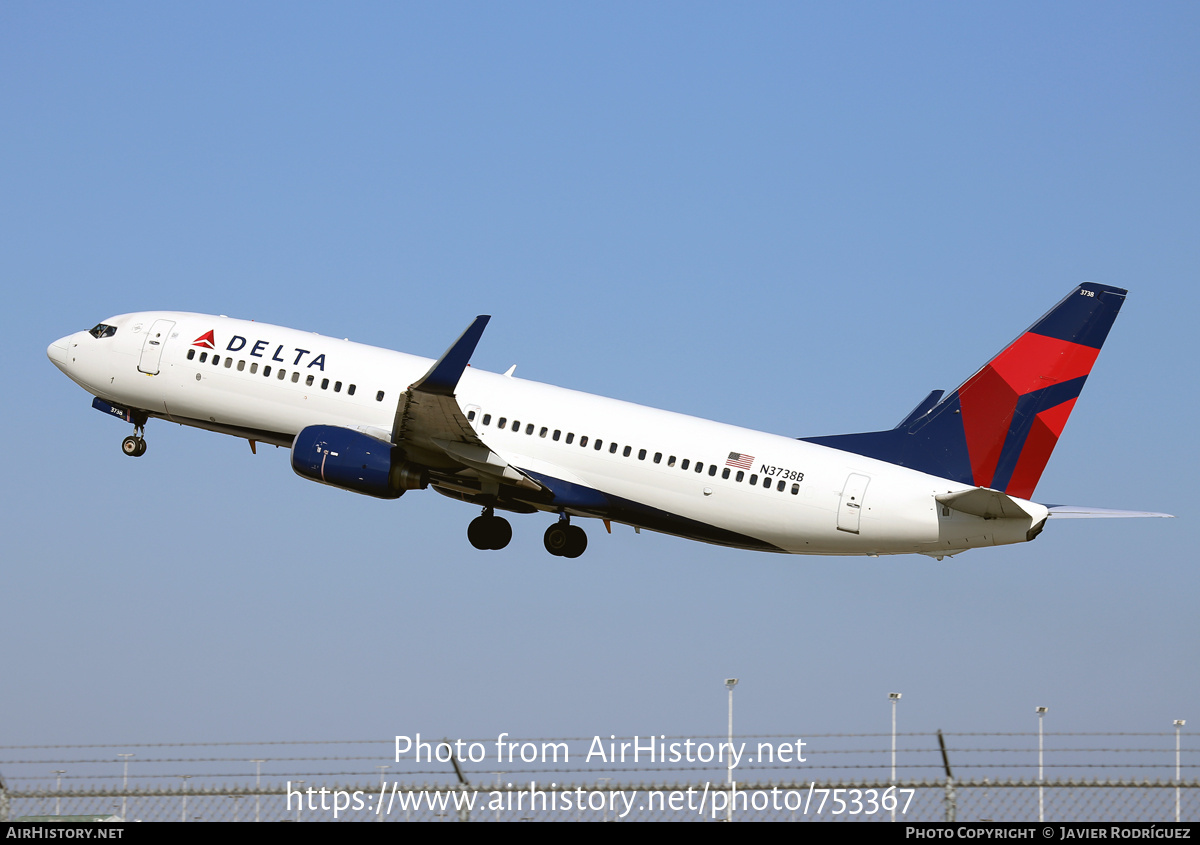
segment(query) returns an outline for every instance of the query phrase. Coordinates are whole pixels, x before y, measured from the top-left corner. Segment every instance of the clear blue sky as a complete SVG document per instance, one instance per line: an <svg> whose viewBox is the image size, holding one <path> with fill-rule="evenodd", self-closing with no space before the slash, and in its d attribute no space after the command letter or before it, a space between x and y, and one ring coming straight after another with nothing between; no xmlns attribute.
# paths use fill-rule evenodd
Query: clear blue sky
<svg viewBox="0 0 1200 845"><path fill-rule="evenodd" d="M1169 731L1172 718L1200 719L1200 623L1197 618L1195 324L1200 243L1200 7L1193 3L607 3L111 4L8 2L0 5L0 254L5 294L3 441L0 744L451 736L721 733L725 717L724 677L740 675L738 731L776 734L887 730L889 690L903 691L902 729L1035 730L1034 706L1048 705L1053 730ZM118 313L156 308L228 313L436 357L477 313L494 314L473 364L521 376L794 436L891 427L932 388L952 388L1083 279L1129 288L1130 295L1036 494L1041 501L1175 512L1177 520L1054 522L1034 544L966 553L956 560L784 558L589 525L589 552L576 562L549 557L540 544L546 516L517 517L508 550L478 554L464 537L473 509L428 492L382 503L310 483L292 473L286 452L152 421L146 458L129 461L118 448L127 427L88 408L90 399L44 358L48 342Z"/></svg>

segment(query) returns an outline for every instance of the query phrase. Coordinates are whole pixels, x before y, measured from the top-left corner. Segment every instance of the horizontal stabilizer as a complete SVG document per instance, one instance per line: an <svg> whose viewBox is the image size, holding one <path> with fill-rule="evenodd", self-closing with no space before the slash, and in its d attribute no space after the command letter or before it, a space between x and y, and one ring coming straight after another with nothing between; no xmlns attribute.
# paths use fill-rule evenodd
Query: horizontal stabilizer
<svg viewBox="0 0 1200 845"><path fill-rule="evenodd" d="M988 519L1007 518L1030 518L1030 514L1013 498L999 491L987 488L978 487L974 489L953 493L940 494L934 497L939 503L964 513Z"/></svg>
<svg viewBox="0 0 1200 845"><path fill-rule="evenodd" d="M1064 519L1093 518L1146 518L1150 517L1163 518L1174 518L1174 515L1165 513L1118 510L1077 506L1056 505L1048 507L1050 517Z"/></svg>

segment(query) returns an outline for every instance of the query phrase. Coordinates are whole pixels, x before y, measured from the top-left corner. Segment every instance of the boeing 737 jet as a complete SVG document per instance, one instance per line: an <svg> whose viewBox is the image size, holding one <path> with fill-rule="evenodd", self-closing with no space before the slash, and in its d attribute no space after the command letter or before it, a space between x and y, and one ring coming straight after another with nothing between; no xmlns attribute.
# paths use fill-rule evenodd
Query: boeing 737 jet
<svg viewBox="0 0 1200 845"><path fill-rule="evenodd" d="M122 445L127 456L144 455L146 422L154 418L290 449L294 472L315 482L389 500L426 487L482 509L466 531L476 549L502 549L512 539L511 525L495 512L553 514L543 542L549 553L572 558L584 553L588 536L571 518L617 523L730 547L797 554L868 555L920 553L940 558L969 549L1033 540L1051 517L1166 515L1047 505L1031 501L1035 488L1125 297L1126 290L1085 282L947 396L934 390L892 430L799 439L757 431L524 380L467 367L490 317L478 316L437 361L286 328L221 316L174 312L124 314L51 343L47 354L56 366L94 397L93 407L135 426Z"/></svg>

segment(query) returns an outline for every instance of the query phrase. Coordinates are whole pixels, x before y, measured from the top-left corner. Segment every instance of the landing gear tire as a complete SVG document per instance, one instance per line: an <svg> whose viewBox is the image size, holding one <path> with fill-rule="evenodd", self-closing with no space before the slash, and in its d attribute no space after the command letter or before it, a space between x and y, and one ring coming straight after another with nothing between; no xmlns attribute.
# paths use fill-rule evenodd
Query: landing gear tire
<svg viewBox="0 0 1200 845"><path fill-rule="evenodd" d="M512 536L512 529L510 524L506 519L496 516L492 516L489 521L489 532L491 541L490 550L500 550L506 547L510 543Z"/></svg>
<svg viewBox="0 0 1200 845"><path fill-rule="evenodd" d="M563 556L569 558L577 558L583 554L587 546L587 536L583 529L578 526L573 525L568 527L568 547Z"/></svg>
<svg viewBox="0 0 1200 845"><path fill-rule="evenodd" d="M585 532L579 527L560 522L552 525L546 530L544 537L544 546L550 554L570 558L576 558L583 554L587 545L587 537Z"/></svg>
<svg viewBox="0 0 1200 845"><path fill-rule="evenodd" d="M145 439L132 435L125 438L122 443L122 450L125 455L133 457L141 457L147 449Z"/></svg>
<svg viewBox="0 0 1200 845"><path fill-rule="evenodd" d="M474 548L481 550L499 550L505 548L511 540L512 534L512 527L506 519L492 515L485 514L475 519L469 524L467 533L469 541Z"/></svg>
<svg viewBox="0 0 1200 845"><path fill-rule="evenodd" d="M550 526L546 531L544 535L544 544L546 549L551 555L558 556L563 556L568 544L568 528L571 526L560 523L557 523Z"/></svg>

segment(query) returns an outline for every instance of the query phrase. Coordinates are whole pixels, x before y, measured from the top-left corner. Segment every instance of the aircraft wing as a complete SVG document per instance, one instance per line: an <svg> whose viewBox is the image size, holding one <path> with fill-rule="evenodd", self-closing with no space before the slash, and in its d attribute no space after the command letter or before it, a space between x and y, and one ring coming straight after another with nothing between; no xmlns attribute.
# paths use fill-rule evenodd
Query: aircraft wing
<svg viewBox="0 0 1200 845"><path fill-rule="evenodd" d="M423 377L409 387L398 402L391 438L393 443L402 447L413 460L440 468L468 467L483 479L538 490L543 489L541 485L493 451L477 435L457 402L454 391L490 318L483 314L477 317Z"/></svg>
<svg viewBox="0 0 1200 845"><path fill-rule="evenodd" d="M1168 518L1174 518L1174 515L1164 513L1117 510L1078 506L1058 505L1048 506L1050 518L1143 518L1147 517Z"/></svg>

